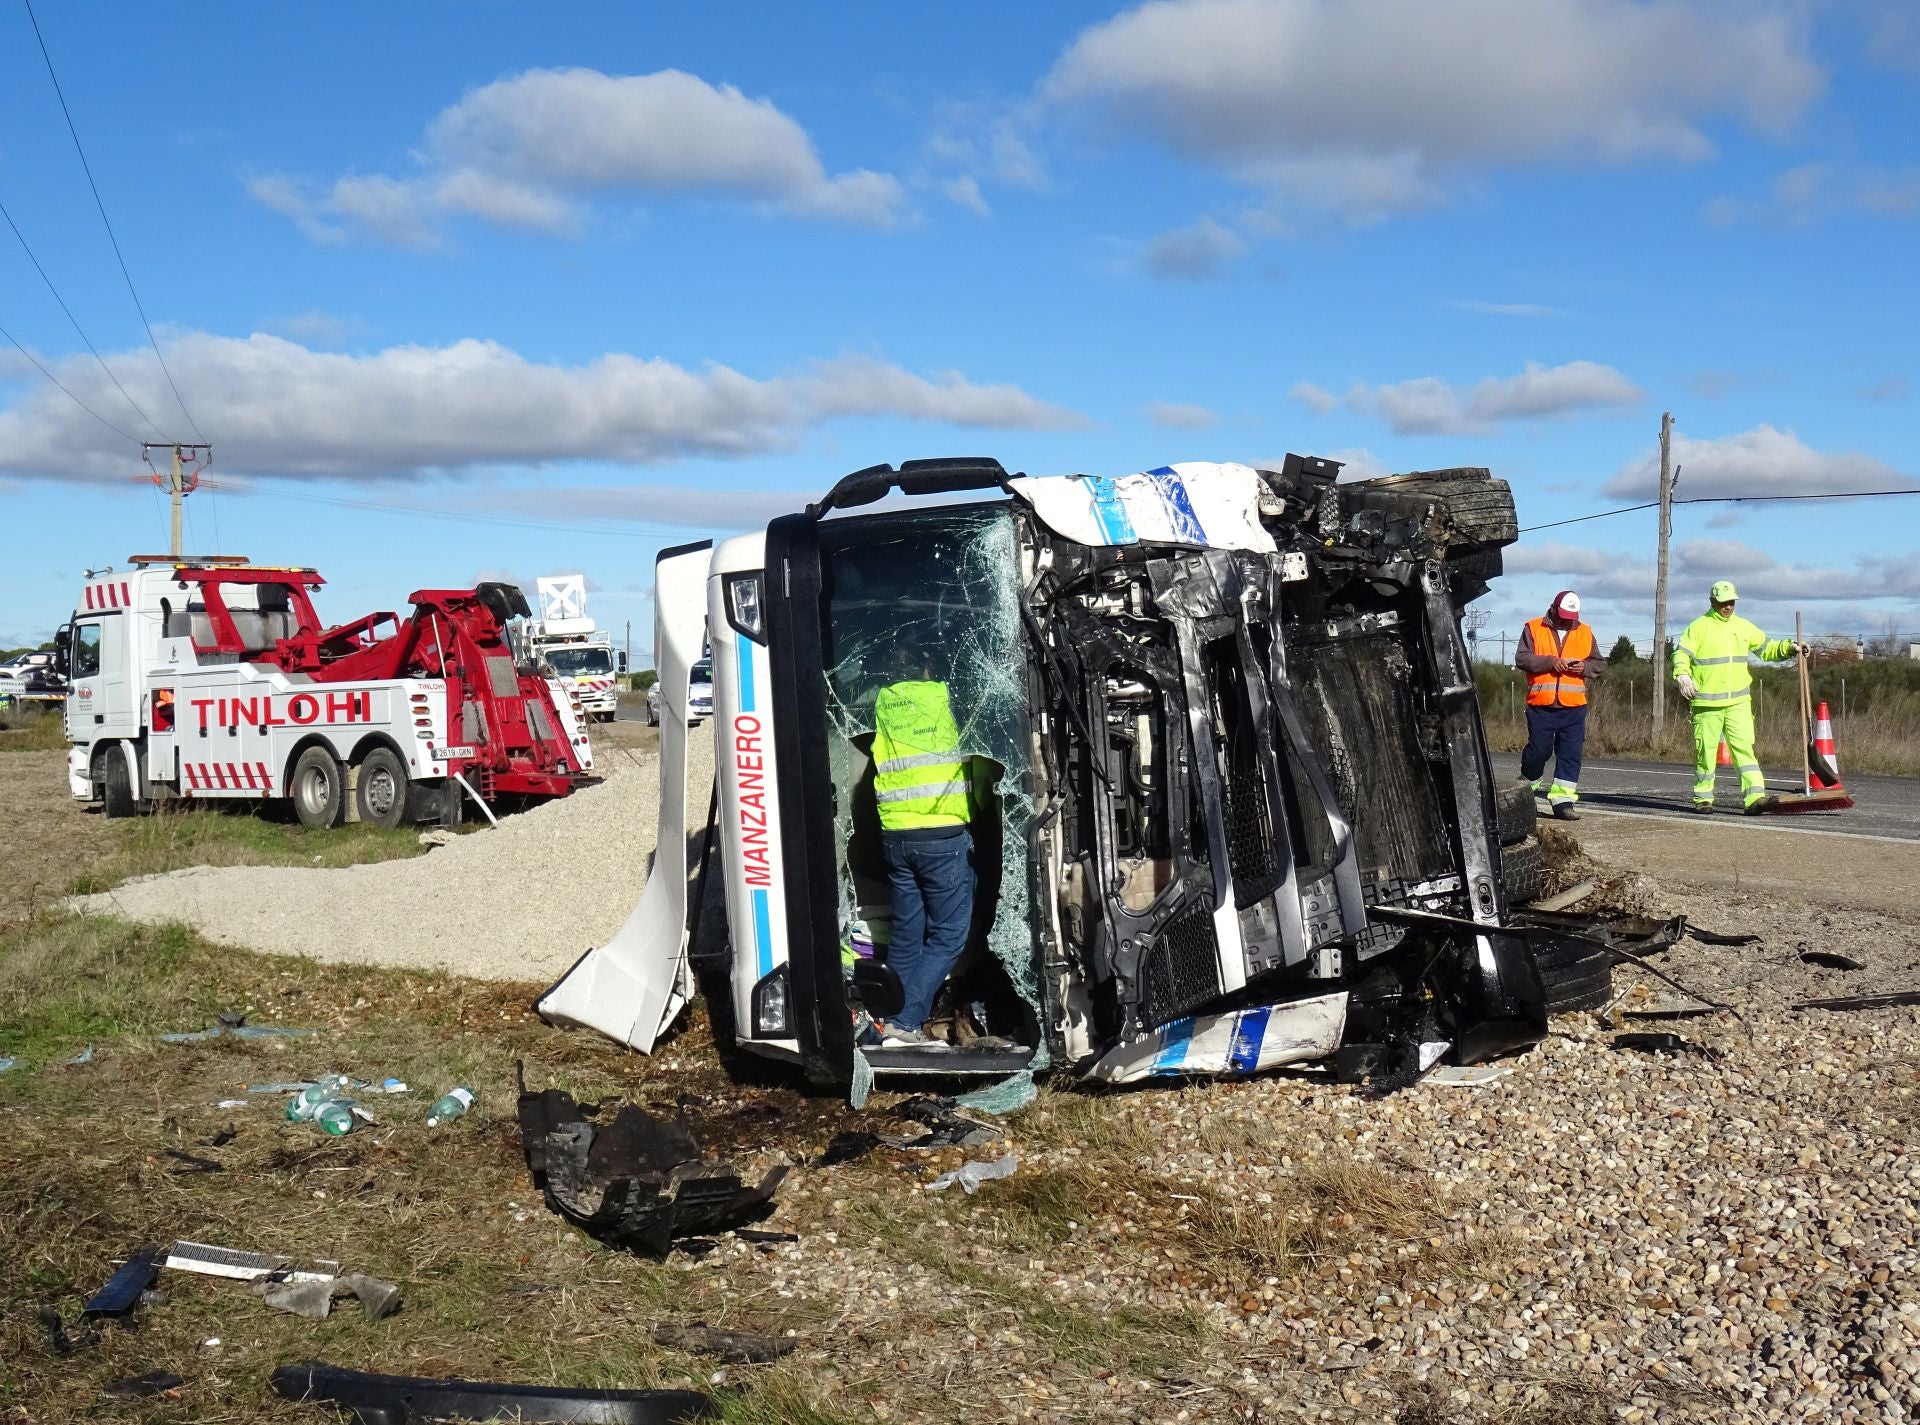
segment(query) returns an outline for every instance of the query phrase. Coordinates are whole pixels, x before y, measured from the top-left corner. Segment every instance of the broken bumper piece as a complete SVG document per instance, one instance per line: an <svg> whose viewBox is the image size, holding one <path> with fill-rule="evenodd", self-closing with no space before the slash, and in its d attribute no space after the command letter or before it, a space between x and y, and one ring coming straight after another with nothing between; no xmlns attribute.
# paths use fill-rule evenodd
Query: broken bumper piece
<svg viewBox="0 0 1920 1425"><path fill-rule="evenodd" d="M538 1422L564 1422L568 1425L668 1425L718 1417L711 1400L701 1393L678 1390L592 1390L372 1374L313 1362L281 1366L272 1375L273 1390L287 1401L328 1403L350 1414L361 1425L422 1425L426 1422L456 1420Z"/></svg>
<svg viewBox="0 0 1920 1425"><path fill-rule="evenodd" d="M529 1167L550 1208L606 1244L664 1257L674 1239L715 1233L765 1216L787 1168L774 1168L752 1189L728 1165L706 1158L685 1123L660 1118L634 1106L624 1106L601 1128L563 1090L521 1093L518 1105L523 1145Z"/></svg>
<svg viewBox="0 0 1920 1425"><path fill-rule="evenodd" d="M1110 1083L1127 1083L1152 1078L1256 1073L1269 1068L1329 1057L1339 1048L1345 1031L1349 995L1344 991L1280 1004L1249 1007L1220 1014L1191 1016L1171 1021L1145 1037L1117 1047L1100 1058L1089 1072L1091 1078Z"/></svg>

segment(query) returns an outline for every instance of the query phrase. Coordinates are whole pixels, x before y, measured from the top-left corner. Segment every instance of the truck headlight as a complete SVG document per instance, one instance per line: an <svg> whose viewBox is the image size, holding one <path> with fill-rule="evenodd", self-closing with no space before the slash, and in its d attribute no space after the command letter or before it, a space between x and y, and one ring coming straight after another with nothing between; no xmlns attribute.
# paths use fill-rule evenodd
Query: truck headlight
<svg viewBox="0 0 1920 1425"><path fill-rule="evenodd" d="M751 1002L755 1037L763 1038L786 1037L789 1033L789 989L788 966L782 964L756 983L752 993Z"/></svg>
<svg viewBox="0 0 1920 1425"><path fill-rule="evenodd" d="M755 642L763 642L762 573L756 572L730 575L725 578L725 593L728 622L739 633Z"/></svg>

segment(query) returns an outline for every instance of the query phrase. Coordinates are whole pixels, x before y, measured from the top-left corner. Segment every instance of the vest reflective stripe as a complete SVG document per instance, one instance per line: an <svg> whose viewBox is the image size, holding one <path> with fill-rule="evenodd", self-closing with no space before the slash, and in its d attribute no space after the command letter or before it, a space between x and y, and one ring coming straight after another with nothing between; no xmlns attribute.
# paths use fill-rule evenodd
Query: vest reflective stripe
<svg viewBox="0 0 1920 1425"><path fill-rule="evenodd" d="M1744 688L1729 691L1717 692L1696 691L1693 701L1695 703L1714 702L1729 702L1747 698L1750 694L1750 689Z"/></svg>
<svg viewBox="0 0 1920 1425"><path fill-rule="evenodd" d="M1695 667L1710 665L1718 665L1729 664L1746 661L1746 654L1707 658L1693 657L1692 662Z"/></svg>
<svg viewBox="0 0 1920 1425"><path fill-rule="evenodd" d="M946 683L930 681L901 681L882 688L875 701L875 732L871 751L875 767L875 792L883 831L966 825L971 816L967 761L960 751L960 740Z"/></svg>
<svg viewBox="0 0 1920 1425"><path fill-rule="evenodd" d="M1535 707L1584 707L1588 701L1584 676L1578 673L1549 671L1528 674L1527 705ZM1576 623L1562 641L1545 618L1536 618L1527 624L1532 651L1539 656L1555 656L1569 660L1585 660L1595 656L1595 644L1591 629L1583 623Z"/></svg>

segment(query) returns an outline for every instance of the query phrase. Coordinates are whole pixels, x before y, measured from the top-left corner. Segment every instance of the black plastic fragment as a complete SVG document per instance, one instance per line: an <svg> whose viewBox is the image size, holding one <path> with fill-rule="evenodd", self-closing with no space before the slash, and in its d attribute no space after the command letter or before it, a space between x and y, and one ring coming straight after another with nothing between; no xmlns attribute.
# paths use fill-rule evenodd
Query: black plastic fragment
<svg viewBox="0 0 1920 1425"><path fill-rule="evenodd" d="M713 1418L718 1414L709 1397L697 1392L678 1390L600 1390L382 1375L353 1371L317 1361L278 1367L271 1376L274 1392L292 1402L324 1402L349 1413L361 1425L421 1425L430 1421L463 1420L487 1421L508 1420L543 1425L668 1425Z"/></svg>
<svg viewBox="0 0 1920 1425"><path fill-rule="evenodd" d="M49 1349L57 1357L71 1356L77 1345L68 1335L58 1308L51 1304L42 1304L37 1311L37 1318L47 1334Z"/></svg>
<svg viewBox="0 0 1920 1425"><path fill-rule="evenodd" d="M788 1354L798 1345L793 1340L754 1333L719 1330L699 1322L688 1326L663 1324L654 1328L653 1339L657 1345L712 1357L724 1364L768 1364Z"/></svg>
<svg viewBox="0 0 1920 1425"><path fill-rule="evenodd" d="M88 1320L107 1318L127 1319L138 1304L142 1295L152 1284L157 1274L161 1252L159 1248L145 1247L132 1254L125 1263L95 1294L83 1309L82 1318Z"/></svg>
<svg viewBox="0 0 1920 1425"><path fill-rule="evenodd" d="M164 1149L164 1155L176 1160L184 1166L173 1171L179 1173L217 1173L225 1171L224 1165L216 1161L174 1149Z"/></svg>
<svg viewBox="0 0 1920 1425"><path fill-rule="evenodd" d="M1797 949L1798 957L1802 962L1819 967L1847 971L1856 971L1866 968L1863 963L1836 952L1810 949L1803 946Z"/></svg>
<svg viewBox="0 0 1920 1425"><path fill-rule="evenodd" d="M518 1104L522 1141L529 1168L549 1208L609 1245L665 1256L676 1239L720 1232L766 1216L787 1167L776 1167L750 1189L728 1165L706 1158L684 1119L668 1120L631 1105L622 1106L608 1123L600 1127L563 1091L522 1092Z"/></svg>
<svg viewBox="0 0 1920 1425"><path fill-rule="evenodd" d="M1761 937L1754 934L1732 934L1707 931L1689 922L1685 922L1685 935L1703 944L1719 946L1741 946L1760 943Z"/></svg>
<svg viewBox="0 0 1920 1425"><path fill-rule="evenodd" d="M1862 1010L1885 1007L1920 1004L1920 990L1911 990L1877 995L1815 999L1797 1003L1790 1006L1793 1010L1822 1009L1838 1011Z"/></svg>
<svg viewBox="0 0 1920 1425"><path fill-rule="evenodd" d="M800 1240L799 1234L791 1232L743 1228L735 1229L733 1235L739 1240L750 1244L763 1245L771 1245L795 1243Z"/></svg>
<svg viewBox="0 0 1920 1425"><path fill-rule="evenodd" d="M836 1134L823 1151L814 1161L815 1167L830 1167L853 1161L865 1156L878 1146L880 1141L877 1135L862 1131L847 1131Z"/></svg>
<svg viewBox="0 0 1920 1425"><path fill-rule="evenodd" d="M205 1142L204 1146L215 1148L226 1146L238 1136L237 1131L232 1125L227 1125Z"/></svg>
<svg viewBox="0 0 1920 1425"><path fill-rule="evenodd" d="M1716 1061L1723 1057L1721 1051L1712 1047L1696 1044L1670 1032L1632 1032L1616 1035L1611 1046L1617 1050L1628 1050L1653 1054L1668 1054L1691 1053Z"/></svg>
<svg viewBox="0 0 1920 1425"><path fill-rule="evenodd" d="M166 1371L155 1369L138 1376L115 1381L102 1388L102 1397L111 1400L132 1400L153 1397L178 1388L185 1383L181 1377Z"/></svg>

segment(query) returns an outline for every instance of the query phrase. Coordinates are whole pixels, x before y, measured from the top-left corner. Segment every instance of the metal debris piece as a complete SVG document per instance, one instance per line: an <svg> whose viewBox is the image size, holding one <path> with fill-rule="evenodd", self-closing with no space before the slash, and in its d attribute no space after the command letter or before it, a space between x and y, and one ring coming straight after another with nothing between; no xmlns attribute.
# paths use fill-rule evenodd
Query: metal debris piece
<svg viewBox="0 0 1920 1425"><path fill-rule="evenodd" d="M1703 944L1719 946L1742 946L1760 943L1761 937L1755 934L1733 934L1708 931L1689 922L1684 922L1686 936Z"/></svg>
<svg viewBox="0 0 1920 1425"><path fill-rule="evenodd" d="M686 1326L664 1324L654 1328L653 1339L657 1345L712 1357L724 1364L768 1364L794 1351L797 1341L754 1333L719 1330L699 1322Z"/></svg>
<svg viewBox="0 0 1920 1425"><path fill-rule="evenodd" d="M739 1240L750 1244L770 1246L780 1244L797 1243L800 1239L799 1234L785 1231L774 1231L745 1228L736 1228L733 1235Z"/></svg>
<svg viewBox="0 0 1920 1425"><path fill-rule="evenodd" d="M944 1174L925 1185L927 1191L943 1191L957 1184L970 1196L976 1193L981 1183L1011 1177L1017 1169L1017 1157L1010 1153L996 1160L968 1162L957 1169Z"/></svg>
<svg viewBox="0 0 1920 1425"><path fill-rule="evenodd" d="M1595 880L1583 880L1553 896L1542 899L1534 903L1532 909L1542 912L1556 912L1564 910L1591 896L1596 888Z"/></svg>
<svg viewBox="0 0 1920 1425"><path fill-rule="evenodd" d="M1709 1046L1696 1044L1670 1032L1630 1032L1616 1035L1611 1046L1617 1050L1625 1050L1662 1055L1684 1053L1697 1054L1716 1062L1724 1057L1720 1050Z"/></svg>
<svg viewBox="0 0 1920 1425"><path fill-rule="evenodd" d="M607 1244L664 1257L675 1240L721 1231L765 1216L788 1167L775 1167L752 1189L728 1165L705 1157L684 1119L668 1120L631 1105L621 1106L608 1123L597 1127L568 1094L553 1089L520 1094L518 1105L523 1147L531 1173L549 1208Z"/></svg>
<svg viewBox="0 0 1920 1425"><path fill-rule="evenodd" d="M255 1287L267 1305L276 1309L309 1319L318 1320L324 1319L330 1314L334 1283L329 1281L301 1280L278 1281L263 1279Z"/></svg>
<svg viewBox="0 0 1920 1425"><path fill-rule="evenodd" d="M1877 995L1815 999L1795 1003L1789 1007L1795 1010L1822 1009L1839 1011L1862 1010L1886 1007L1920 1004L1920 990L1910 990Z"/></svg>
<svg viewBox="0 0 1920 1425"><path fill-rule="evenodd" d="M271 1376L274 1392L292 1402L324 1402L351 1414L360 1425L408 1425L427 1420L512 1420L524 1422L589 1422L593 1425L679 1425L683 1422L715 1418L718 1413L708 1396L685 1390L599 1390L380 1375L349 1370L317 1361L279 1367Z"/></svg>
<svg viewBox="0 0 1920 1425"><path fill-rule="evenodd" d="M270 1276L293 1281L331 1281L339 1275L340 1262L328 1260L317 1260L302 1268L295 1268L291 1257L270 1255L181 1240L171 1244L163 1264L166 1268L244 1281L253 1281Z"/></svg>
<svg viewBox="0 0 1920 1425"><path fill-rule="evenodd" d="M109 1400L132 1400L148 1398L173 1392L184 1384L183 1379L172 1373L155 1369L138 1376L115 1381L102 1388L102 1397Z"/></svg>
<svg viewBox="0 0 1920 1425"><path fill-rule="evenodd" d="M145 1247L134 1252L125 1263L95 1294L82 1310L82 1320L119 1319L125 1324L131 1324L131 1314L145 1291L151 1286L157 1274L160 1251L154 1247Z"/></svg>
<svg viewBox="0 0 1920 1425"><path fill-rule="evenodd" d="M1802 962L1819 967L1847 971L1856 971L1866 968L1863 963L1837 952L1809 949L1803 945L1795 951Z"/></svg>
<svg viewBox="0 0 1920 1425"><path fill-rule="evenodd" d="M1006 1132L997 1125L982 1123L957 1112L951 1100L925 1096L907 1099L895 1110L900 1116L925 1125L930 1130L926 1136L912 1140L882 1139L891 1145L927 1148L950 1146L976 1147L1006 1140Z"/></svg>

